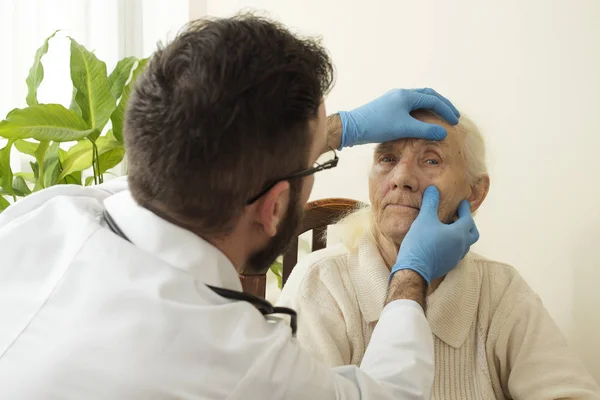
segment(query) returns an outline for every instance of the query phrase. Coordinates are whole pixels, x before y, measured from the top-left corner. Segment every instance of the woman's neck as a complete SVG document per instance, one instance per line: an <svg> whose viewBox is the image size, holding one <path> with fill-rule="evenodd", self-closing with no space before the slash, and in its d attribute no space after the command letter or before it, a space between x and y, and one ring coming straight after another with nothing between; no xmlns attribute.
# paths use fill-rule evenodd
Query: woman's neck
<svg viewBox="0 0 600 400"><path fill-rule="evenodd" d="M377 246L382 257L387 267L390 271L396 261L402 240L396 241L390 238L386 237L383 234L379 233L376 235L377 241L376 239ZM429 286L427 294L429 295L434 292L441 283L445 277L443 277L432 280Z"/></svg>

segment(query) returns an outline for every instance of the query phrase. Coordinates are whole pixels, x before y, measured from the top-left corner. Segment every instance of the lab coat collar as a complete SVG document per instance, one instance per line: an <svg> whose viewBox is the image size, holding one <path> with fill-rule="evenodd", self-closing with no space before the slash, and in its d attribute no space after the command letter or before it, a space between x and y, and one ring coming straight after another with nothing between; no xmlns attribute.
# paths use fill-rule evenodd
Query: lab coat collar
<svg viewBox="0 0 600 400"><path fill-rule="evenodd" d="M159 217L150 211L137 204L131 195L130 191L126 190L111 196L104 200L105 207L114 221L132 243L137 247L153 255L174 267L185 271L197 280L206 284L231 290L242 291L241 283L235 268L229 259L217 248L197 235L187 230L177 226Z"/></svg>

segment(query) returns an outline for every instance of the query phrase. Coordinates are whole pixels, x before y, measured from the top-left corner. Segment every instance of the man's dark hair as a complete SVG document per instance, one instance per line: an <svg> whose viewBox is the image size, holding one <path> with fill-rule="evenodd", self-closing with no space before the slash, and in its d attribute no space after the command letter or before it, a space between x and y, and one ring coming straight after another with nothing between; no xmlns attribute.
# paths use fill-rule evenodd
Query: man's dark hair
<svg viewBox="0 0 600 400"><path fill-rule="evenodd" d="M172 42L155 53L137 82L127 110L124 136L128 152L129 185L132 195L139 204L201 234L220 235L230 233L246 205L246 201L271 182L289 174L308 167L311 136L308 123L316 117L322 98L331 87L333 79L333 68L328 54L315 39L296 37L280 24L257 16L247 14L225 19L204 19L191 22Z"/></svg>

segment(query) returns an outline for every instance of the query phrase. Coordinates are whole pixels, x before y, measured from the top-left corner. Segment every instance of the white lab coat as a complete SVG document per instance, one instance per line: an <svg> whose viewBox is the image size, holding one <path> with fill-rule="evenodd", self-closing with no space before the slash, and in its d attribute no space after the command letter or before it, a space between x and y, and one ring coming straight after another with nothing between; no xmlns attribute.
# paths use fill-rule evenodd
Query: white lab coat
<svg viewBox="0 0 600 400"><path fill-rule="evenodd" d="M129 193L125 179L96 187L57 186L26 197L0 214L0 400L70 399L421 399L429 397L433 376L433 341L424 313L416 303L407 300L395 301L385 308L360 368L348 366L331 369L311 358L296 342L287 323L268 321L249 303L225 299L210 290L205 284L242 291L235 268L223 253L196 235L169 223L136 204ZM133 245L108 229L101 215L104 206Z"/></svg>

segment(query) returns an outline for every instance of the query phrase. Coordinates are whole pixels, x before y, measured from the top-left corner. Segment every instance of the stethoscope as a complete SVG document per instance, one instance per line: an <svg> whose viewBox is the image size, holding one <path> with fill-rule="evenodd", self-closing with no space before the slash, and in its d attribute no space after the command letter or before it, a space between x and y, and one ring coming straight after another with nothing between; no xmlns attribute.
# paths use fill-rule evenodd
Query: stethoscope
<svg viewBox="0 0 600 400"><path fill-rule="evenodd" d="M292 331L292 335L295 336L297 328L297 313L292 309L285 307L278 307L274 306L266 300L253 295L223 288L216 287L206 284L207 287L220 296L232 300L248 302L258 309L259 312L265 316L276 314L284 314L290 316L290 326ZM103 212L103 216L109 228L116 234L125 240L133 244L134 244L123 232L116 223L106 208Z"/></svg>

